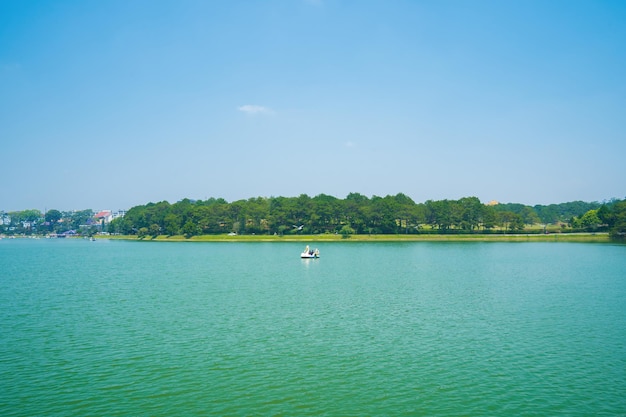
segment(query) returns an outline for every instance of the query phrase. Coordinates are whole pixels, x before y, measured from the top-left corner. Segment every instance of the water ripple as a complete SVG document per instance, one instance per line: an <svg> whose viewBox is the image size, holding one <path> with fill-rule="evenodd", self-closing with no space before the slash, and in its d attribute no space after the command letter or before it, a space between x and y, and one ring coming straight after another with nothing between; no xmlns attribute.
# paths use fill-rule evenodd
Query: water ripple
<svg viewBox="0 0 626 417"><path fill-rule="evenodd" d="M626 415L626 348L624 247L564 244L329 244L320 260L303 265L297 257L299 245L140 244L116 242L100 246L77 241L59 242L21 242L0 255L0 279L0 412L3 416L250 415L397 415Z"/></svg>

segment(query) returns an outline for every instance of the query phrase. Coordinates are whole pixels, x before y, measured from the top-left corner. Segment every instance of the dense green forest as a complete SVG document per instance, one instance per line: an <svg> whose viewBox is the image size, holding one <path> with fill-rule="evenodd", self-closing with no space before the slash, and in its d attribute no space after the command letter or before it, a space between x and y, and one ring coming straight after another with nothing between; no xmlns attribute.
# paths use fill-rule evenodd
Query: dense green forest
<svg viewBox="0 0 626 417"><path fill-rule="evenodd" d="M5 220L0 227L2 233L23 233L60 232L72 229L89 233L102 232L143 236L222 234L226 233L249 234L358 234L486 233L508 233L513 232L540 233L550 231L568 232L585 231L610 231L616 238L626 234L626 201L614 200L604 203L578 201L558 204L529 206L514 203L486 205L475 197L465 197L458 200L429 200L423 203L416 203L404 194L368 197L357 193L351 193L344 200L323 193L312 198L305 194L295 197L260 197L230 202L220 198L194 201L187 199L171 204L165 201L133 207L122 217L115 219L109 224L94 222L92 210L69 212L50 210L43 214L36 210L0 214L0 220Z"/></svg>
<svg viewBox="0 0 626 417"><path fill-rule="evenodd" d="M606 223L598 218L597 211L604 207L607 212L616 202L605 204L595 202L589 203L579 201L559 204L528 206L520 204L507 204L485 205L476 197L467 197L456 200L429 200L424 203L416 203L403 193L392 196L369 198L358 193L351 193L344 200L323 193L312 198L305 194L295 197L261 197L229 203L223 199L211 198L205 201L192 201L187 199L171 204L165 201L134 207L128 211L125 217L113 221L109 227L112 233L148 235L184 235L189 237L194 235L231 233L246 234L320 234L324 233L357 234L473 233L519 232L531 225L555 225L561 229L597 231L607 227ZM595 210L597 217L591 218L586 214Z"/></svg>

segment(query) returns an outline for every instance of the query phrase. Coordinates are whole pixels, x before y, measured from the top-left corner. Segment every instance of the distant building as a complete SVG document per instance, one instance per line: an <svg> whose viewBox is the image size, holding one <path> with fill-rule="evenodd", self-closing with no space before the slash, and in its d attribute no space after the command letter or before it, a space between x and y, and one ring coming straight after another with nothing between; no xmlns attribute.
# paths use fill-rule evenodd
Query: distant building
<svg viewBox="0 0 626 417"><path fill-rule="evenodd" d="M492 200L487 203L486 204L486 205L491 206L495 206L499 204L499 202L495 200Z"/></svg>
<svg viewBox="0 0 626 417"><path fill-rule="evenodd" d="M103 220L105 224L111 223L110 222L115 219L122 217L126 214L126 210L119 210L115 212L114 212L110 210L101 210L94 215L94 220L95 218L96 222L101 223Z"/></svg>
<svg viewBox="0 0 626 417"><path fill-rule="evenodd" d="M8 214L4 212L0 212L0 225L7 225L7 226L11 224L11 218Z"/></svg>
<svg viewBox="0 0 626 417"><path fill-rule="evenodd" d="M94 218L99 222L110 223L113 218L113 215L111 210L103 210L94 215Z"/></svg>

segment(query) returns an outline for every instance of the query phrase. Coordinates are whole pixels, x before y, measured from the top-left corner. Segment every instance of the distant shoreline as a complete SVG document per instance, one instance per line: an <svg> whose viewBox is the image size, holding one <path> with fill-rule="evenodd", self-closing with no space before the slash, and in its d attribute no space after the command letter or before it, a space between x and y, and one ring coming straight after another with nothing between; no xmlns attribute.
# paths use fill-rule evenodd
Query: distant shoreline
<svg viewBox="0 0 626 417"><path fill-rule="evenodd" d="M384 235L351 235L346 238L340 235L329 234L311 235L237 235L233 236L225 235L205 235L186 238L182 236L168 236L162 235L155 238L149 237L141 239L134 235L104 236L95 236L100 239L166 242L395 242L416 241L435 242L439 241L448 242L482 241L505 242L577 242L616 243L609 238L608 233L581 233L525 234L430 234Z"/></svg>

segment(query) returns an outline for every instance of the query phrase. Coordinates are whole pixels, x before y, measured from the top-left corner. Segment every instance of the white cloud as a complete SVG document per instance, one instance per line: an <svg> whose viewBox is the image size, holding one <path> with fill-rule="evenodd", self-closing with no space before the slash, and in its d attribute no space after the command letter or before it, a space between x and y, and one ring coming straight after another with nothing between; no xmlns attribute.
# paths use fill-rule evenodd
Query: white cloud
<svg viewBox="0 0 626 417"><path fill-rule="evenodd" d="M355 143L351 141L347 141L345 144L346 147L348 148L352 148L356 147L356 144Z"/></svg>
<svg viewBox="0 0 626 417"><path fill-rule="evenodd" d="M249 104L238 107L238 110L248 114L270 114L274 112L270 109L270 108L262 106L256 105L252 105Z"/></svg>

